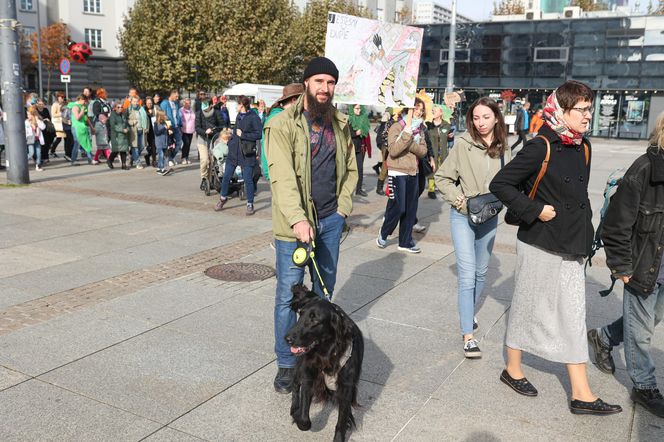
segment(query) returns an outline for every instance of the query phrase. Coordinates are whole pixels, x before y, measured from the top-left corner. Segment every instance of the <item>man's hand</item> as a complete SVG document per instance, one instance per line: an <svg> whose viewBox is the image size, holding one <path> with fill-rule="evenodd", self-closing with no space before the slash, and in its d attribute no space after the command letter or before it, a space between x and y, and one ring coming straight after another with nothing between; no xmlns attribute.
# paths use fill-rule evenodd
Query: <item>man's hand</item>
<svg viewBox="0 0 664 442"><path fill-rule="evenodd" d="M631 275L627 276L620 276L619 278L622 282L626 284L630 281L631 277Z"/></svg>
<svg viewBox="0 0 664 442"><path fill-rule="evenodd" d="M538 217L540 220L545 222L549 221L555 217L556 216L556 212L554 207L550 205L545 205L540 214Z"/></svg>
<svg viewBox="0 0 664 442"><path fill-rule="evenodd" d="M236 135L239 137L241 137L242 132L239 128L237 129L236 130Z"/></svg>
<svg viewBox="0 0 664 442"><path fill-rule="evenodd" d="M436 165L435 161L433 157L429 157L429 161L432 171L435 172L436 170Z"/></svg>
<svg viewBox="0 0 664 442"><path fill-rule="evenodd" d="M206 129L205 134L208 135L212 133L212 129L211 128L207 128L209 129Z"/></svg>
<svg viewBox="0 0 664 442"><path fill-rule="evenodd" d="M356 133L356 135L361 135L361 130L358 130L354 133Z"/></svg>
<svg viewBox="0 0 664 442"><path fill-rule="evenodd" d="M297 240L304 243L310 243L314 236L314 232L312 227L307 220L303 220L298 222L292 226L293 231Z"/></svg>

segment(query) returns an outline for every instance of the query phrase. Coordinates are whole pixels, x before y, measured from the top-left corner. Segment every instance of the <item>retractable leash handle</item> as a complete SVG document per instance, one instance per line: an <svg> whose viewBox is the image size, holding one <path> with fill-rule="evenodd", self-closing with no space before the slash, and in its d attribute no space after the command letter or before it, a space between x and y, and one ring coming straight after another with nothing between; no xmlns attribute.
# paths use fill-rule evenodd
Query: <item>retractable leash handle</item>
<svg viewBox="0 0 664 442"><path fill-rule="evenodd" d="M295 265L299 267L304 267L311 263L321 285L324 295L328 301L331 301L331 296L324 282L315 259L315 243L312 239L311 243L306 243L298 241L297 246L292 255L292 260Z"/></svg>

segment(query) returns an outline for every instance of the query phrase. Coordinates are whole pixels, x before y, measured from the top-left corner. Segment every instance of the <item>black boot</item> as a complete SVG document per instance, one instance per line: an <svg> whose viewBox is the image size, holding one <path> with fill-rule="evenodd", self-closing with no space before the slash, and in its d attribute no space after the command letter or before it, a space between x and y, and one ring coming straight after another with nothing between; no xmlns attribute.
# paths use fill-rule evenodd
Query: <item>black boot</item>
<svg viewBox="0 0 664 442"><path fill-rule="evenodd" d="M292 392L292 386L295 369L293 368L282 368L280 367L276 376L274 380L274 387L276 392L286 394Z"/></svg>
<svg viewBox="0 0 664 442"><path fill-rule="evenodd" d="M378 162L377 164L372 167L372 168L378 176L380 173L380 169L382 166L382 162Z"/></svg>
<svg viewBox="0 0 664 442"><path fill-rule="evenodd" d="M383 188L384 184L384 181L382 180L378 180L377 183L376 193L379 195L385 195L385 192Z"/></svg>
<svg viewBox="0 0 664 442"><path fill-rule="evenodd" d="M639 389L633 388L631 395L632 400L642 405L646 410L659 417L664 417L664 398L658 389Z"/></svg>

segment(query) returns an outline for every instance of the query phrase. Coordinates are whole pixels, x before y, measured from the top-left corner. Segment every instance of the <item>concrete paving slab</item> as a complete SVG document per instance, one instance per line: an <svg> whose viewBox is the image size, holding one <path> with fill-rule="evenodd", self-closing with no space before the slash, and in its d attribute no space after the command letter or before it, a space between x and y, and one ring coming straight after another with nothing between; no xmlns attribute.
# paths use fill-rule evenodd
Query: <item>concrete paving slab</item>
<svg viewBox="0 0 664 442"><path fill-rule="evenodd" d="M162 423L167 423L217 394L272 361L273 357L216 340L210 340L206 336L182 332L171 329L159 328L94 354L46 374L43 379L56 385Z"/></svg>
<svg viewBox="0 0 664 442"><path fill-rule="evenodd" d="M364 312L364 308L352 316L364 334L365 350L362 379L377 384L420 395L427 394L437 388L440 384L453 370L462 358L459 354L460 339L456 335L442 334L431 330L374 318Z"/></svg>
<svg viewBox="0 0 664 442"><path fill-rule="evenodd" d="M97 306L96 310L123 317L133 318L151 323L156 326L175 320L198 310L222 303L229 298L237 295L236 291L218 287L212 287L191 282L181 278L139 290L134 293L111 300Z"/></svg>
<svg viewBox="0 0 664 442"><path fill-rule="evenodd" d="M9 306L25 302L29 300L34 299L35 295L33 291L29 289L23 289L15 287L9 286L7 280L3 280L0 284L2 284L2 297L0 297L0 309L3 309Z"/></svg>
<svg viewBox="0 0 664 442"><path fill-rule="evenodd" d="M0 364L12 369L34 376L38 375L144 332L155 326L146 321L115 315L94 308L54 318L49 321L25 328L0 337Z"/></svg>
<svg viewBox="0 0 664 442"><path fill-rule="evenodd" d="M205 441L205 440L189 434L167 427L162 429L142 440L149 442L196 442Z"/></svg>
<svg viewBox="0 0 664 442"><path fill-rule="evenodd" d="M32 380L0 392L0 439L7 442L44 441L113 441L137 441L159 428L159 424L119 409L36 380Z"/></svg>
<svg viewBox="0 0 664 442"><path fill-rule="evenodd" d="M209 307L167 324L165 328L194 336L204 336L208 339L248 350L262 353L274 358L274 298L270 298L240 291Z"/></svg>
<svg viewBox="0 0 664 442"><path fill-rule="evenodd" d="M66 263L70 263L77 260L80 256L73 254L53 251L48 249L33 245L22 245L4 249L0 254L1 259L0 264L0 278L4 278L48 267L52 265L56 265Z"/></svg>
<svg viewBox="0 0 664 442"><path fill-rule="evenodd" d="M22 373L0 366L0 391L4 390L27 380L31 378Z"/></svg>

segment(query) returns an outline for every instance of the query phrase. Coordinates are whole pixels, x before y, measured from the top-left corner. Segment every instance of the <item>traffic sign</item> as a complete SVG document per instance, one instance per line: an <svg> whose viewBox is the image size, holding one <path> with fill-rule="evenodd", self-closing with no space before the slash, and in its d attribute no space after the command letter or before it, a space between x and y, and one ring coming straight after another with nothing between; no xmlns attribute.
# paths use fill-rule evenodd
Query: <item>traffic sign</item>
<svg viewBox="0 0 664 442"><path fill-rule="evenodd" d="M71 76L69 75L61 75L61 82L64 83L70 83L71 79Z"/></svg>
<svg viewBox="0 0 664 442"><path fill-rule="evenodd" d="M70 73L71 67L70 61L66 58L62 58L60 61L59 66L60 71L62 75L67 75Z"/></svg>

